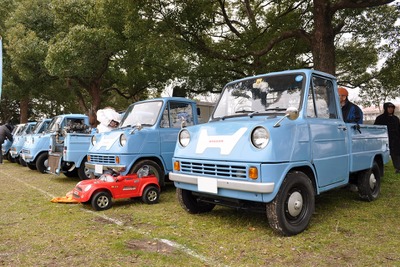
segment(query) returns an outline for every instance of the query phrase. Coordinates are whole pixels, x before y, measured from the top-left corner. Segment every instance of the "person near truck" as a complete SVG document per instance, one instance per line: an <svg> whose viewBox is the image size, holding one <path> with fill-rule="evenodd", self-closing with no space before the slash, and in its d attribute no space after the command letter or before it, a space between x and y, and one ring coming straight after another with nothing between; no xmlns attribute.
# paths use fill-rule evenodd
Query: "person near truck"
<svg viewBox="0 0 400 267"><path fill-rule="evenodd" d="M353 123L362 124L363 122L363 113L361 109L355 104L348 100L348 90L343 87L339 87L338 90L339 95L340 99L340 103L342 111L344 121L348 123Z"/></svg>
<svg viewBox="0 0 400 267"><path fill-rule="evenodd" d="M13 142L13 137L11 133L12 133L12 128L11 124L7 123L8 124L1 125L0 128L0 164L3 164L2 145L3 143L7 138L10 142Z"/></svg>
<svg viewBox="0 0 400 267"><path fill-rule="evenodd" d="M375 120L374 125L386 125L388 132L389 144L390 154L394 168L396 173L400 173L400 121L398 117L394 113L395 109L395 105L391 102L387 102L383 104L384 113L378 116Z"/></svg>

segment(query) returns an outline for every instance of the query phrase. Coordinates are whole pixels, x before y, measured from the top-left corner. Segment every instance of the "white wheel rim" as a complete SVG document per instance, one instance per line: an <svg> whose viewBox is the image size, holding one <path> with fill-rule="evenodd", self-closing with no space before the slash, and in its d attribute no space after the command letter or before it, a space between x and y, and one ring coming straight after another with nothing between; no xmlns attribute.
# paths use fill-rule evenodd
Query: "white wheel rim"
<svg viewBox="0 0 400 267"><path fill-rule="evenodd" d="M303 205L303 199L302 195L298 192L293 192L290 196L288 200L288 211L291 216L295 217L299 215L301 213Z"/></svg>

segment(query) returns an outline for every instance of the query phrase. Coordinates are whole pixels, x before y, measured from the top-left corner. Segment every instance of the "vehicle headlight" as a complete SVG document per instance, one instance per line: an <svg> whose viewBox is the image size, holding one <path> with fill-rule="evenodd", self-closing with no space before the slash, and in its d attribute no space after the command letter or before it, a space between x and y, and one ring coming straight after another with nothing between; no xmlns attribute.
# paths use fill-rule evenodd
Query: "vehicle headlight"
<svg viewBox="0 0 400 267"><path fill-rule="evenodd" d="M91 138L91 143L94 147L96 145L97 141L97 139L95 135L94 134Z"/></svg>
<svg viewBox="0 0 400 267"><path fill-rule="evenodd" d="M189 144L190 140L190 135L188 131L186 130L181 130L179 134L178 141L179 139L179 143L182 147L186 147Z"/></svg>
<svg viewBox="0 0 400 267"><path fill-rule="evenodd" d="M127 139L125 134L121 134L119 140L119 142L122 147L126 145Z"/></svg>
<svg viewBox="0 0 400 267"><path fill-rule="evenodd" d="M263 127L256 127L253 131L251 135L251 141L253 145L254 146L259 149L262 149L266 147L269 141L270 137L268 130Z"/></svg>

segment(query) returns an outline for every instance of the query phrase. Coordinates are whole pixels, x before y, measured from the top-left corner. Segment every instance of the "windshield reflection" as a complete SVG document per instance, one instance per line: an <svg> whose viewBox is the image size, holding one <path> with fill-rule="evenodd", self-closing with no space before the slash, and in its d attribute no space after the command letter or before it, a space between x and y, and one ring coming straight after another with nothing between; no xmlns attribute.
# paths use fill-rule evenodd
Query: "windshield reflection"
<svg viewBox="0 0 400 267"><path fill-rule="evenodd" d="M138 124L145 126L151 126L155 124L157 120L161 108L163 104L162 101L155 101L151 102L139 103L129 106L120 124L120 128L125 127L129 127L134 126Z"/></svg>

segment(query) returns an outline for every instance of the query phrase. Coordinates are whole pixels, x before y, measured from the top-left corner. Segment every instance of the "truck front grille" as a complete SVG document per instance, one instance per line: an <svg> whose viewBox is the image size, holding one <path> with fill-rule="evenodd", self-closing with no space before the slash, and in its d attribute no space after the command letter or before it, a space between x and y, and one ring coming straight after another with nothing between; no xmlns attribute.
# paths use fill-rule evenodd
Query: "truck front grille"
<svg viewBox="0 0 400 267"><path fill-rule="evenodd" d="M247 170L246 166L235 165L225 164L217 163L219 164L196 162L180 161L181 172L187 174L197 174L217 177L236 178L243 178L243 179L247 177Z"/></svg>
<svg viewBox="0 0 400 267"><path fill-rule="evenodd" d="M91 163L106 164L114 164L116 163L115 156L111 155L90 155L90 161Z"/></svg>

